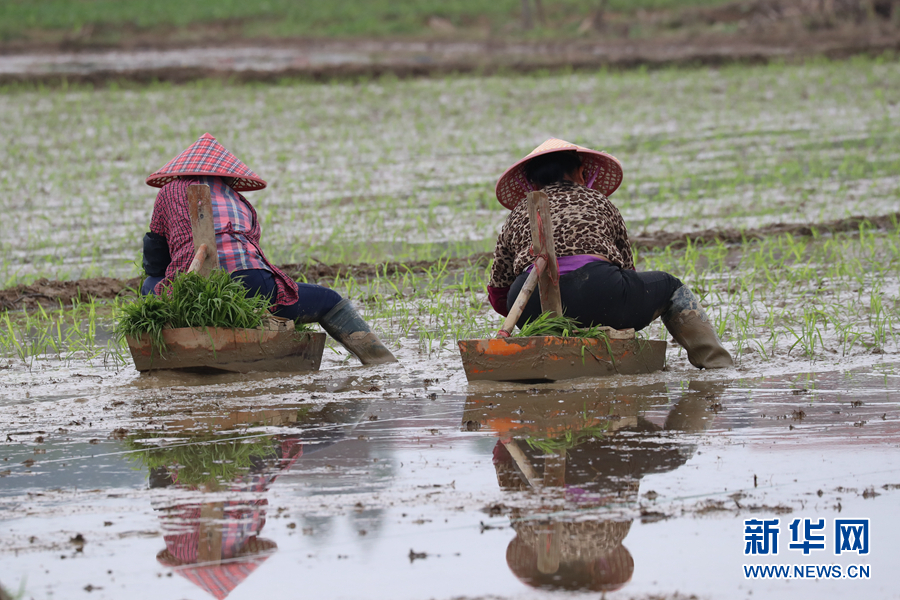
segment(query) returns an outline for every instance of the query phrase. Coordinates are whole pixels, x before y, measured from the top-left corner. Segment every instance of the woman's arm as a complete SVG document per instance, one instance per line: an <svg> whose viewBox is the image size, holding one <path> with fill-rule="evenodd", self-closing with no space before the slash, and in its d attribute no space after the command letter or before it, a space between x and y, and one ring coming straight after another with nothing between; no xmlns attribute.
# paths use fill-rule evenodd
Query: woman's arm
<svg viewBox="0 0 900 600"><path fill-rule="evenodd" d="M508 247L506 240L508 236L507 227L509 220L506 221L500 233L494 253L489 282L487 288L489 301L495 311L504 316L508 316L507 300L509 289L515 278L513 270L515 256Z"/></svg>
<svg viewBox="0 0 900 600"><path fill-rule="evenodd" d="M624 219L621 214L615 206L611 205L615 213L614 233L615 237L614 243L621 253L624 262L623 267L627 269L636 270L634 265L633 254Z"/></svg>
<svg viewBox="0 0 900 600"><path fill-rule="evenodd" d="M171 258L167 241L165 237L151 231L145 234L143 241L143 258L142 263L145 274L150 277L164 277L167 268L171 262Z"/></svg>
<svg viewBox="0 0 900 600"><path fill-rule="evenodd" d="M154 206L150 226L150 233L161 237L165 240L169 255L169 259L164 274L166 278L155 287L157 295L173 276L180 272L186 271L193 257L193 238L190 222L190 217L187 199L187 189L192 181L179 179L166 184L158 193Z"/></svg>
<svg viewBox="0 0 900 600"><path fill-rule="evenodd" d="M508 294L511 286L507 286L499 288L488 285L487 288L489 302L496 312L504 316L508 316Z"/></svg>

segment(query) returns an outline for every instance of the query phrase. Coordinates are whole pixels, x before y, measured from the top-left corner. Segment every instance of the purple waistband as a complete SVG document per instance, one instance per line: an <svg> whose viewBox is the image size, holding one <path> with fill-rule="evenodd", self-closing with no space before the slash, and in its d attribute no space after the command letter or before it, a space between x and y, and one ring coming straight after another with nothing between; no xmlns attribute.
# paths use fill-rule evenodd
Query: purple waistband
<svg viewBox="0 0 900 600"><path fill-rule="evenodd" d="M603 259L590 255L575 255L571 256L558 257L559 275L563 275L571 272L593 262L603 261ZM526 271L530 273L534 265L529 265L526 270Z"/></svg>

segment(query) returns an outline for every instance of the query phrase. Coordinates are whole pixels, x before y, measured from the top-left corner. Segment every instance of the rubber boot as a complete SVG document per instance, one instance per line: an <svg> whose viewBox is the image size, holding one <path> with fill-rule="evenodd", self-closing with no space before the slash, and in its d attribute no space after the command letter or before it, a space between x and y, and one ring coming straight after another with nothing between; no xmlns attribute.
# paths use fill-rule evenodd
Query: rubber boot
<svg viewBox="0 0 900 600"><path fill-rule="evenodd" d="M682 286L675 291L671 299L671 303L662 316L663 322L676 341L686 350L690 363L696 367L708 369L734 367L732 356L721 345L707 315L701 307L698 299L687 286Z"/></svg>
<svg viewBox="0 0 900 600"><path fill-rule="evenodd" d="M319 322L326 332L360 360L363 365L397 362L395 358L359 314L348 299L343 299L330 310Z"/></svg>

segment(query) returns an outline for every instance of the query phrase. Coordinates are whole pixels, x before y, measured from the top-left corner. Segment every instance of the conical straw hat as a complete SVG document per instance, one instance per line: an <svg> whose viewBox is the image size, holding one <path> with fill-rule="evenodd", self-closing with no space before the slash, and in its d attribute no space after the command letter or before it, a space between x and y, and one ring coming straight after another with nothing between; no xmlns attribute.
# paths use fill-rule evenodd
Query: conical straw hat
<svg viewBox="0 0 900 600"><path fill-rule="evenodd" d="M584 169L584 179L588 186L608 196L620 186L623 176L622 166L618 159L607 153L593 150L555 138L550 138L537 147L524 158L512 165L500 178L496 187L496 196L502 205L511 210L534 188L525 175L524 165L537 156L554 152L574 150L580 155Z"/></svg>
<svg viewBox="0 0 900 600"><path fill-rule="evenodd" d="M193 144L147 178L145 183L154 187L161 187L180 176L217 176L234 178L233 189L240 192L259 190L266 187L266 182L262 179L226 149L210 133L205 133Z"/></svg>
<svg viewBox="0 0 900 600"><path fill-rule="evenodd" d="M277 548L275 542L259 538L251 540L243 553L238 557L217 562L194 564L180 560L167 549L157 553L157 560L162 565L174 568L176 572L219 600L223 600L240 584L256 570Z"/></svg>

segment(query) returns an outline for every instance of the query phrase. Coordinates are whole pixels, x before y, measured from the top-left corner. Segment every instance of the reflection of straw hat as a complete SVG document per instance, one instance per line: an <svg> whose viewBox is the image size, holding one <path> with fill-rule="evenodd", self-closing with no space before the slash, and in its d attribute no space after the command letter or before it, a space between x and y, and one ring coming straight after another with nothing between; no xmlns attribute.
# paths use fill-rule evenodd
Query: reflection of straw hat
<svg viewBox="0 0 900 600"><path fill-rule="evenodd" d="M514 521L512 525L518 536L528 545L536 547L544 535L551 533L559 538L559 553L563 560L587 559L605 554L620 546L630 531L632 521L593 520L579 521L544 521L531 518Z"/></svg>
<svg viewBox="0 0 900 600"><path fill-rule="evenodd" d="M534 188L525 175L525 164L536 157L554 152L569 151L576 151L582 161L584 168L584 178L587 186L609 196L620 186L623 176L623 170L619 160L607 153L586 148L555 138L550 138L537 147L524 158L512 165L500 178L496 187L496 195L501 204L508 209L513 209Z"/></svg>
<svg viewBox="0 0 900 600"><path fill-rule="evenodd" d="M232 186L235 191L252 191L266 188L266 182L221 145L211 134L205 133L193 144L147 178L146 183L154 187L161 187L180 176L217 176L234 178Z"/></svg>
<svg viewBox="0 0 900 600"><path fill-rule="evenodd" d="M557 522L553 523L525 522L514 523L517 534L507 548L506 558L508 566L519 579L532 587L548 589L611 591L620 588L631 579L634 568L634 560L622 543L630 527L630 522L593 521L589 522Z"/></svg>
<svg viewBox="0 0 900 600"><path fill-rule="evenodd" d="M184 577L219 600L223 600L278 548L274 541L255 538L245 545L238 559L227 560L220 563L204 563L189 566L172 555L168 549L162 551L157 554L157 561L164 565L175 568L175 572Z"/></svg>

